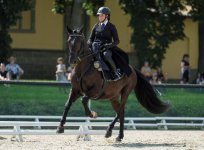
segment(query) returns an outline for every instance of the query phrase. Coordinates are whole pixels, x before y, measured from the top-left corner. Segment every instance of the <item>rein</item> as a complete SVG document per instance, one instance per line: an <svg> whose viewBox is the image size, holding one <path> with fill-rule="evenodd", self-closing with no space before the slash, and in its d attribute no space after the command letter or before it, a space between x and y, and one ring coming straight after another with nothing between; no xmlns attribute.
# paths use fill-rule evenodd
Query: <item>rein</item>
<svg viewBox="0 0 204 150"><path fill-rule="evenodd" d="M69 36L76 37L82 37L83 39L80 50L82 54L78 56L77 55L77 59L78 61L74 64L76 65L80 62L82 62L91 56L95 55L97 53L91 52L86 55L85 54L85 48L84 48L85 46L84 35L76 34L71 35ZM91 67L91 62L84 70L78 78L77 76L77 79L80 85L80 89L83 94L82 78L88 71ZM106 78L104 78L101 90L100 91L98 96L92 99L98 99L102 95L107 84L107 81L104 79Z"/></svg>

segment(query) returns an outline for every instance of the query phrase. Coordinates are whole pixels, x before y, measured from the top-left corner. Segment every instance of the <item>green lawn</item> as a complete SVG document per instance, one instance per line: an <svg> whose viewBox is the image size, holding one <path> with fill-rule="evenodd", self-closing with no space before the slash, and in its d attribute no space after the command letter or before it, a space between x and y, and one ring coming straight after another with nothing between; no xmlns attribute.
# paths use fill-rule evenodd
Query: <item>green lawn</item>
<svg viewBox="0 0 204 150"><path fill-rule="evenodd" d="M19 85L10 85L10 87L7 87L1 84L0 85L0 115L61 115L64 109L64 105L67 99L70 87L61 87L41 86ZM161 100L171 100L172 106L170 110L161 116L181 116L204 117L204 89L195 89L173 88L161 88L158 90L162 93ZM147 112L137 101L133 92L129 97L126 107L126 116L133 117L158 116ZM99 116L114 116L115 114L113 110L109 101L92 101L92 109L96 111ZM81 103L81 100L79 99L72 105L69 116L84 116L84 110Z"/></svg>

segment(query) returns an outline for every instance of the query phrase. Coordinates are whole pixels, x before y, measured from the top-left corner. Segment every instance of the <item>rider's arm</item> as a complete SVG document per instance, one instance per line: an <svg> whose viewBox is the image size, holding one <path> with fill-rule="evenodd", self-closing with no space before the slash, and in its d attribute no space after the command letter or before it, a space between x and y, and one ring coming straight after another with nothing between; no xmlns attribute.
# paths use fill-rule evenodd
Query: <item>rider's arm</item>
<svg viewBox="0 0 204 150"><path fill-rule="evenodd" d="M87 42L88 45L91 46L94 40L95 36L95 33L96 23L92 29L90 36Z"/></svg>
<svg viewBox="0 0 204 150"><path fill-rule="evenodd" d="M111 24L110 29L113 41L112 43L105 44L106 49L107 48L110 48L118 45L120 41L119 40L118 33L116 28L113 24L112 26Z"/></svg>
<svg viewBox="0 0 204 150"><path fill-rule="evenodd" d="M116 28L114 24L111 28L111 31L113 39L112 46L117 46L118 45L120 41L119 40L118 33Z"/></svg>

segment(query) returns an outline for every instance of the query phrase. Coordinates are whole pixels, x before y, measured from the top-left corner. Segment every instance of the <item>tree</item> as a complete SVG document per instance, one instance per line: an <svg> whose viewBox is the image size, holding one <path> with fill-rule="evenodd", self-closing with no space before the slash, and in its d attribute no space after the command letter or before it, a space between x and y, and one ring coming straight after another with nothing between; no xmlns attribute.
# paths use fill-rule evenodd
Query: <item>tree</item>
<svg viewBox="0 0 204 150"><path fill-rule="evenodd" d="M124 12L130 15L131 18L129 24L133 31L131 39L131 42L134 46L138 60L138 67L141 67L144 61L148 61L151 62L151 67L156 67L162 65L162 61L165 57L166 50L172 42L185 37L184 30L184 20L189 17L196 21L204 20L204 4L202 0L131 0L133 1L125 0L119 0L119 3ZM100 6L104 5L105 0L83 0L83 7L89 15L95 14L97 10ZM55 0L54 12L59 13L64 13L64 6L70 2L73 2L73 0ZM204 56L204 51L203 53L203 57L199 60L203 60ZM200 62L204 63L204 61Z"/></svg>
<svg viewBox="0 0 204 150"><path fill-rule="evenodd" d="M155 68L162 65L162 60L165 58L164 55L167 49L171 43L179 39L183 39L185 37L184 30L184 21L187 17L191 18L195 21L203 21L204 17L204 4L202 0L182 0L178 1L172 0L151 0L153 1L145 0L137 0L133 1L123 0L119 0L119 3L124 11L131 16L130 25L133 29L133 35L132 33L131 43L133 43L138 57L139 66L140 68L145 60L151 62L151 66ZM200 50L200 60L199 67L204 66L204 44Z"/></svg>
<svg viewBox="0 0 204 150"><path fill-rule="evenodd" d="M100 6L104 5L104 0L54 0L54 2L52 12L56 14L60 14L64 15L64 28L66 31L66 26L69 25L69 27L74 28L79 27L83 25L86 27L89 25L86 24L88 21L87 15L92 15L96 14L97 11ZM69 51L68 53L67 49L65 52L65 59L68 60ZM64 37L64 43L66 43L67 38L65 34ZM66 48L66 44L65 46L64 44L65 50ZM86 28L84 29L86 33ZM67 63L68 63L68 61L64 61Z"/></svg>
<svg viewBox="0 0 204 150"><path fill-rule="evenodd" d="M82 20L83 22L82 16L84 12L89 15L94 15L100 6L104 5L104 0L54 0L54 3L52 11L55 13L64 15L65 25L68 25L74 27L78 26L79 27L82 23L83 25Z"/></svg>
<svg viewBox="0 0 204 150"><path fill-rule="evenodd" d="M12 41L11 37L9 33L9 28L14 25L16 24L17 20L21 18L21 12L27 10L31 9L33 5L33 1L29 0L0 0L0 62L5 62L8 56L11 52L11 47L10 45Z"/></svg>

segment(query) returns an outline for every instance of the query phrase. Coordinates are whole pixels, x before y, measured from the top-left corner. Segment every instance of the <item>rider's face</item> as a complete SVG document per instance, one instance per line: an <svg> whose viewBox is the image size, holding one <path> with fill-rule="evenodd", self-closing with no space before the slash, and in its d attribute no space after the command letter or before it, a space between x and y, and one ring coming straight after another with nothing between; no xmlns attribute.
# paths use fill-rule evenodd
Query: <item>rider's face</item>
<svg viewBox="0 0 204 150"><path fill-rule="evenodd" d="M99 14L98 16L99 22L103 22L105 20L106 16L105 14Z"/></svg>

